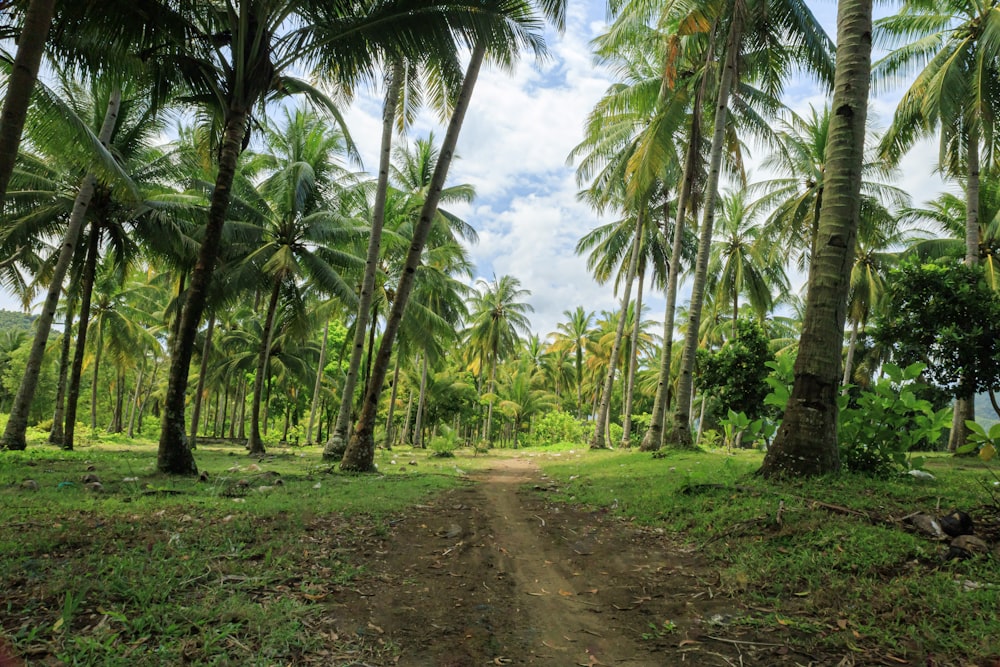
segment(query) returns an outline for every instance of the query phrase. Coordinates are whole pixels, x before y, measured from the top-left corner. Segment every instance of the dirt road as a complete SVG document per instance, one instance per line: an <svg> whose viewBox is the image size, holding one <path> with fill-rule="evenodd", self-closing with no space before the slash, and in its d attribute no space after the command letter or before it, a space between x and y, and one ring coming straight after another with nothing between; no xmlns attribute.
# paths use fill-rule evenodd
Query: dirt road
<svg viewBox="0 0 1000 667"><path fill-rule="evenodd" d="M392 664L416 667L460 667L484 665L620 666L685 665L771 665L793 660L792 652L773 637L750 636L729 623L746 615L746 609L717 590L720 577L701 560L657 531L638 528L601 512L589 512L547 499L560 491L526 458L505 458L472 477L469 484L439 497L432 505L420 506L396 524L381 549L369 556L370 566L356 601L339 610L342 632L355 632L392 649ZM798 655L798 664L809 664L809 658Z"/></svg>

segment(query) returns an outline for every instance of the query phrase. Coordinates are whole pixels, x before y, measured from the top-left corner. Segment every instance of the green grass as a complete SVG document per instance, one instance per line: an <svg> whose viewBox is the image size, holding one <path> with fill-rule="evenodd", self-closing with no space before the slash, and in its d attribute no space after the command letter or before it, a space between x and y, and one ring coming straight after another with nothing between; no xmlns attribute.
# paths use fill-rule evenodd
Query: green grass
<svg viewBox="0 0 1000 667"><path fill-rule="evenodd" d="M364 559L354 547L374 544L385 535L394 514L460 482L454 465L439 465L423 452L378 452L379 475L330 474L330 466L321 462L318 448L276 448L260 463L248 458L241 447L201 446L195 454L200 470L208 473L207 481L157 475L153 442L105 442L68 452L35 442L24 452L0 452L0 588L6 592L0 606L0 634L30 659L49 654L68 664L92 665L235 664L290 664L307 652L332 643L319 631L339 590L363 573ZM87 473L98 475L105 490L96 493L85 488L81 478ZM35 492L20 486L29 478L40 487Z"/></svg>
<svg viewBox="0 0 1000 667"><path fill-rule="evenodd" d="M996 521L1000 508L981 509L993 501L982 485L994 479L977 460L932 456L926 467L937 479L930 481L901 476L882 481L853 475L773 484L753 475L762 460L759 452L672 452L660 460L640 452L589 452L573 459L538 458L547 474L564 484L563 500L610 508L637 522L662 528L717 562L722 590L758 608L775 610L773 614L753 614L742 622L796 628L826 648L876 647L908 658L933 656L943 664L963 664L981 657L999 655L1000 569L995 558L944 562L945 546L886 521L918 511L942 513L954 507L978 512L980 522ZM875 521L825 508L812 501L868 513ZM776 523L779 504L783 507L781 526Z"/></svg>

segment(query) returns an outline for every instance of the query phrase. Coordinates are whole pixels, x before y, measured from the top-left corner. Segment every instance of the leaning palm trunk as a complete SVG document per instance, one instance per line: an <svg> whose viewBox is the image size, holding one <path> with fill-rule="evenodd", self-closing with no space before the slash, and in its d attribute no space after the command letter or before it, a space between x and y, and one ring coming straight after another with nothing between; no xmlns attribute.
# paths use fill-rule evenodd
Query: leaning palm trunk
<svg viewBox="0 0 1000 667"><path fill-rule="evenodd" d="M419 448L426 448L423 435L424 425L424 418L426 410L426 390L428 374L428 356L425 354L423 358L419 397L417 403L417 409L414 428L413 446Z"/></svg>
<svg viewBox="0 0 1000 667"><path fill-rule="evenodd" d="M638 281L634 323L632 332L626 388L623 425L622 447L629 447L631 438L632 416L635 379L637 370L638 356L638 345L641 322L642 300L645 270L638 272Z"/></svg>
<svg viewBox="0 0 1000 667"><path fill-rule="evenodd" d="M70 371L65 418L65 427L62 448L72 450L74 446L76 419L81 388L83 363L85 357L93 289L99 244L99 234L95 223L91 232L80 283L81 301L81 309L74 354Z"/></svg>
<svg viewBox="0 0 1000 667"><path fill-rule="evenodd" d="M306 436L306 444L309 445L313 444L312 435L319 403L326 358L330 320L327 319L324 331L320 352L309 417Z"/></svg>
<svg viewBox="0 0 1000 667"><path fill-rule="evenodd" d="M59 371L53 421L49 436L49 443L61 446L64 441L64 432L63 423L65 416L66 392L72 348L72 326L74 315L75 298L71 297L68 300L66 316L64 324L61 347Z"/></svg>
<svg viewBox="0 0 1000 667"><path fill-rule="evenodd" d="M853 369L853 362L855 354L857 341L859 330L859 324L856 320L852 325L851 333L847 350L841 386L844 387L842 394L847 392L847 386L850 382Z"/></svg>
<svg viewBox="0 0 1000 667"><path fill-rule="evenodd" d="M690 424L691 400L695 356L697 351L701 317L715 214L715 201L717 197L730 94L736 79L736 70L742 36L743 16L738 8L733 18L726 47L726 59L718 89L712 142L710 152L710 164L705 191L704 211L699 236L699 243L689 309L689 319L678 382L677 401L674 417L673 441L678 447L690 447L692 443Z"/></svg>
<svg viewBox="0 0 1000 667"><path fill-rule="evenodd" d="M837 403L846 308L859 214L859 204L871 62L872 0L839 0L835 85L827 146L826 186L819 228L817 251L811 261L803 327L795 369L793 387L780 429L768 451L760 471L766 477L817 475L837 471L840 467L837 437L838 412Z"/></svg>
<svg viewBox="0 0 1000 667"><path fill-rule="evenodd" d="M41 59L52 21L56 4L55 0L30 0L25 15L25 21L18 42L18 48L13 64L13 69L7 83L3 107L0 117L0 207L6 196L7 188L17 160L18 150L32 91L36 82Z"/></svg>
<svg viewBox="0 0 1000 667"><path fill-rule="evenodd" d="M87 210L94 195L97 183L96 176L91 173L84 178L78 191L61 246L42 311L36 321L36 331L22 380L12 406L10 416L0 443L0 447L23 451L26 447L25 436L30 409L36 390L46 344L62 289L62 284L72 260ZM110 97L102 126L98 138L105 147L109 146L116 123L121 103L121 90L115 90Z"/></svg>
<svg viewBox="0 0 1000 667"><path fill-rule="evenodd" d="M261 349L259 354L254 384L254 389L251 406L250 434L247 445L250 455L255 456L264 454L265 450L260 430L262 398L263 387L268 376L268 362L273 341L274 321L280 295L281 279L275 278L268 306L263 332ZM266 423L267 417L265 412L264 419Z"/></svg>
<svg viewBox="0 0 1000 667"><path fill-rule="evenodd" d="M632 283L636 274L642 237L643 217L641 213L637 215L636 231L627 269L619 319L610 355L606 377L595 424L595 430L590 443L590 449L606 449L608 444L605 439L605 430L609 428L609 418L611 395L613 390L616 365L623 336L628 305L631 295Z"/></svg>
<svg viewBox="0 0 1000 667"><path fill-rule="evenodd" d="M202 351L198 380L193 402L190 435L190 448L195 450L198 428L198 423L201 413L201 409L204 398L204 389L207 375L209 358L211 349L213 332L216 319L214 312L209 320Z"/></svg>
<svg viewBox="0 0 1000 667"><path fill-rule="evenodd" d="M185 402L190 364L197 332L207 300L209 287L221 246L221 238L231 196L231 189L247 126L248 112L243 109L234 109L227 115L220 154L219 167L198 259L192 273L186 301L171 351L171 362L165 399L158 453L157 469L161 472L176 474L197 474L197 468L187 441L185 425Z"/></svg>
<svg viewBox="0 0 1000 667"><path fill-rule="evenodd" d="M98 393L103 344L103 324L104 320L102 318L98 323L94 362L93 374L91 388L90 421L91 433L95 432L97 428L97 413Z"/></svg>
<svg viewBox="0 0 1000 667"><path fill-rule="evenodd" d="M658 379L658 383L650 423L640 447L641 451L655 451L660 448L663 437L664 418L669 392L672 356L672 348L681 250L687 206L693 189L698 152L698 145L701 139L699 109L701 105L702 86L695 98L691 129L685 159L682 184L678 199L667 286L664 323L663 347Z"/></svg>
<svg viewBox="0 0 1000 667"><path fill-rule="evenodd" d="M394 412L398 394L398 390L400 370L400 355L397 354L396 359L393 377L386 424L384 447L387 449L391 449L394 443Z"/></svg>
<svg viewBox="0 0 1000 667"><path fill-rule="evenodd" d="M967 141L967 154L968 168L966 192L966 208L965 237L966 245L965 264L971 267L979 263L979 202L980 180L979 134L977 125L973 122L970 126ZM954 452L966 444L970 430L966 425L966 421L975 421L975 394L956 397L953 415L953 422L949 437L948 450Z"/></svg>
<svg viewBox="0 0 1000 667"><path fill-rule="evenodd" d="M477 45L473 51L463 84L444 138L439 156L419 219L414 231L403 274L397 287L396 297L386 323L381 344L374 365L368 388L365 393L360 416L341 463L341 470L366 472L374 470L374 430L380 396L392 354L392 349L414 282L424 246L434 218L465 116L485 54L485 45Z"/></svg>
<svg viewBox="0 0 1000 667"><path fill-rule="evenodd" d="M324 449L323 458L329 460L341 457L345 450L353 404L354 392L364 350L364 342L375 289L375 281L380 253L385 207L387 197L394 120L403 83L404 74L402 61L396 60L392 66L384 106L379 168L365 271L359 301L352 351L335 429Z"/></svg>

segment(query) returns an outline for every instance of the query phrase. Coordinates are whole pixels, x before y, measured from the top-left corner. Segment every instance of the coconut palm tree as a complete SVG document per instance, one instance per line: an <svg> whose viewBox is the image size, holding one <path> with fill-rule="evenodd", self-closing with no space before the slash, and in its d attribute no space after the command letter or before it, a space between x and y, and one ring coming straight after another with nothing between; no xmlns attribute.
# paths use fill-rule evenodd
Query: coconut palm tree
<svg viewBox="0 0 1000 667"><path fill-rule="evenodd" d="M257 264L266 277L269 295L251 405L250 432L248 446L251 455L261 455L265 452L260 433L261 401L268 360L273 342L275 317L282 292L303 279L308 281L310 288L333 297L352 308L356 298L349 284L340 273L345 270L360 271L360 259L340 249L359 232L328 205L345 175L341 162L347 149L343 135L329 127L318 115L299 109L286 112L283 124L269 123L265 130L266 151L250 159L268 176L259 184L259 198L255 203L261 214L259 221L263 226L261 244L246 260Z"/></svg>
<svg viewBox="0 0 1000 667"><path fill-rule="evenodd" d="M841 0L838 11L837 63L832 107L836 110L829 127L829 160L825 175L826 187L818 228L817 251L811 262L802 334L794 372L795 380L781 427L767 453L760 472L767 477L816 475L838 471L840 466L837 438L837 406L844 324L859 211L871 61L872 3L868 0Z"/></svg>
<svg viewBox="0 0 1000 667"><path fill-rule="evenodd" d="M479 359L481 369L487 369L488 375L486 393L494 396L497 366L502 359L519 348L519 335L529 335L530 326L527 314L533 311L533 306L521 300L530 295L530 291L521 288L519 280L506 274L490 282L480 279L477 283L478 290L472 297L469 309L469 324L465 333L466 340ZM494 402L491 398L488 403L485 427L485 438L491 445L493 441L492 424Z"/></svg>
<svg viewBox="0 0 1000 667"><path fill-rule="evenodd" d="M420 265L422 250L432 226L438 204L438 196L445 184L460 132L482 64L489 53L500 62L510 64L516 60L521 47L528 47L540 56L544 51L544 44L539 34L540 22L528 3L519 3L508 15L511 30L505 34L498 32L475 43L442 145L441 156L437 162L426 199L413 234L413 242L407 255L403 277L399 284L392 310L388 316L382 342L374 365L371 381L365 395L361 413L341 463L341 470L368 471L373 470L374 448L374 431L380 395L392 354L392 349L413 285L416 269ZM561 0L546 0L539 5L560 30L564 22L565 3Z"/></svg>
<svg viewBox="0 0 1000 667"><path fill-rule="evenodd" d="M557 324L557 331L550 334L553 340L552 349L556 351L566 351L574 355L575 380L577 392L577 417L582 419L584 406L583 399L583 362L586 343L594 316L593 311L586 311L582 306L578 306L574 311L566 310L562 312L566 320Z"/></svg>
<svg viewBox="0 0 1000 667"><path fill-rule="evenodd" d="M883 153L896 161L920 138L939 132L940 166L945 175L964 180L966 199L965 214L965 263L971 266L979 261L979 193L982 156L990 160L995 153L996 119L1000 109L1000 68L997 64L1000 48L993 34L1000 28L1000 6L996 2L976 3L952 0L938 2L905 2L899 14L879 20L875 26L884 43L896 48L875 65L876 73L887 78L916 73L916 77L898 104L893 121L882 142ZM974 419L974 395L957 396L949 446L953 450L964 445L969 431L964 423Z"/></svg>

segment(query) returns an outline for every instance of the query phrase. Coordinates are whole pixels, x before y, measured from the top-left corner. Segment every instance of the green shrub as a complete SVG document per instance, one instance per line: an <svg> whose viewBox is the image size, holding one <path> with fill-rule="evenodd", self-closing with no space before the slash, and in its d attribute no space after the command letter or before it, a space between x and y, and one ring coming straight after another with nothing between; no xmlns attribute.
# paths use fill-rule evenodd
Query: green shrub
<svg viewBox="0 0 1000 667"><path fill-rule="evenodd" d="M584 444L586 430L583 424L569 413L558 411L553 411L546 414L534 422L531 434L526 440L528 446L541 446L559 442L568 442Z"/></svg>

